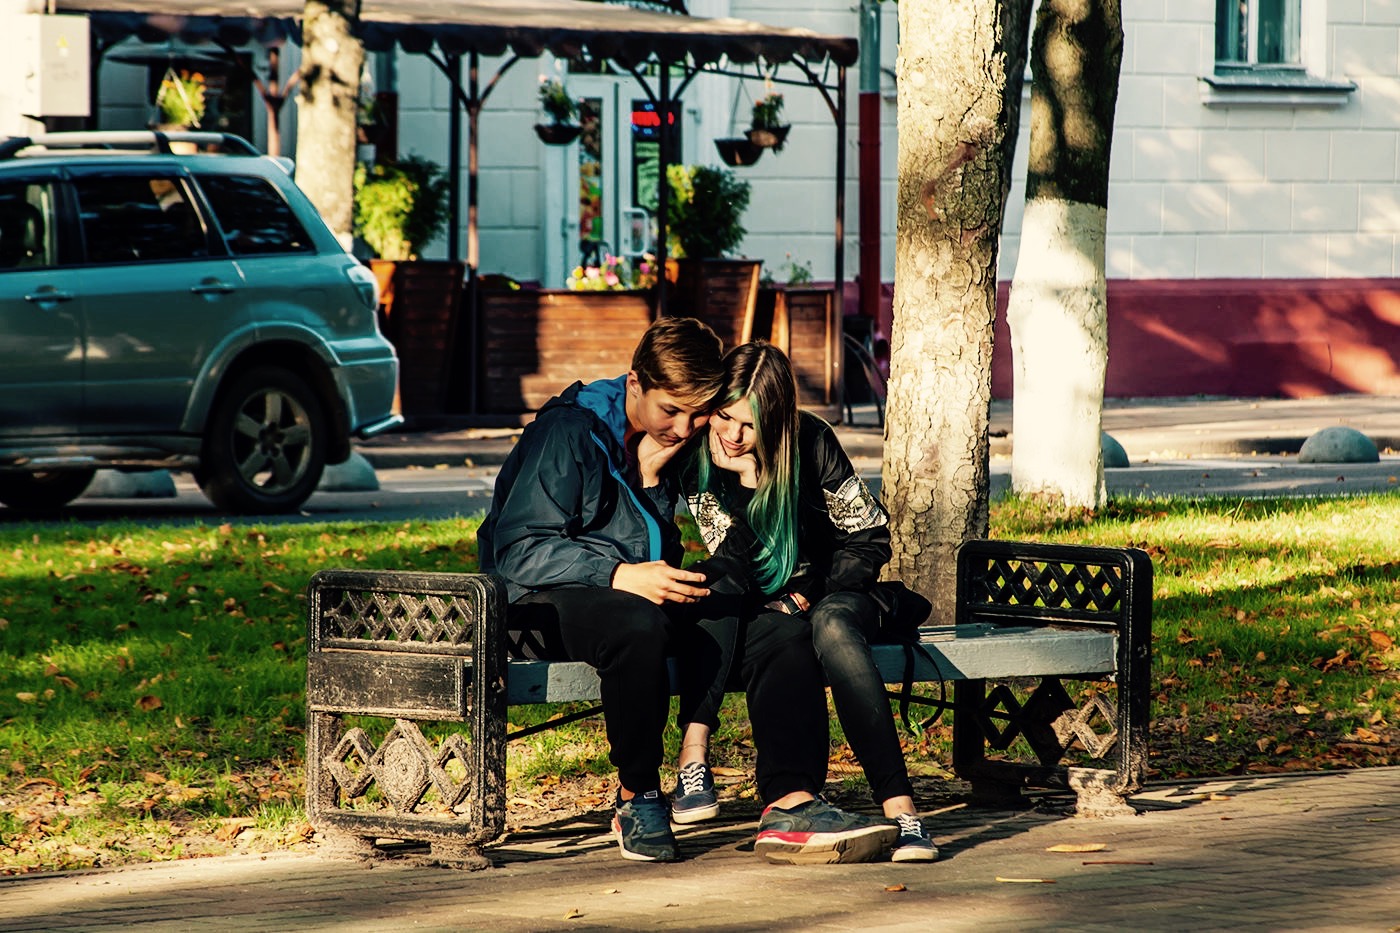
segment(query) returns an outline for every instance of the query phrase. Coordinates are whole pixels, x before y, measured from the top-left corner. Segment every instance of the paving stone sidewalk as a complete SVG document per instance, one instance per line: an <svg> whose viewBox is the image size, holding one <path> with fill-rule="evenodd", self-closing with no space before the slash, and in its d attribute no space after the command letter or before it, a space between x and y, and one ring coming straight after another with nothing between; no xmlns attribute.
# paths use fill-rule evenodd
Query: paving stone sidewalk
<svg viewBox="0 0 1400 933"><path fill-rule="evenodd" d="M1045 798L1031 811L980 810L953 803L927 812L943 857L932 865L777 866L748 852L754 814L731 814L714 828L686 828L679 835L688 861L670 866L624 862L606 833L606 817L522 832L489 851L499 866L473 873L413 865L403 859L362 863L309 854L202 859L125 869L0 880L0 930L191 930L283 931L490 930L496 933L542 930L939 930L956 931L1115 930L1303 930L1388 931L1400 926L1400 768L1321 774L1266 775L1183 784L1158 784L1132 799L1139 815L1103 820L1072 818L1060 798ZM1068 845L1094 851L1052 852L1049 847Z"/></svg>

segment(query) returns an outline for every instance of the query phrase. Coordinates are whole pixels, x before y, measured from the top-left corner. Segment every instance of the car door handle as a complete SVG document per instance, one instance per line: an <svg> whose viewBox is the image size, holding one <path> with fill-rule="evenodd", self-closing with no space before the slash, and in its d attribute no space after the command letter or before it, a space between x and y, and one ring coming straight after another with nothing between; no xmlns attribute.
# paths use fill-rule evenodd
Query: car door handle
<svg viewBox="0 0 1400 933"><path fill-rule="evenodd" d="M191 292L195 294L227 294L235 291L234 287L221 281L214 280L212 281L206 281L192 287Z"/></svg>
<svg viewBox="0 0 1400 933"><path fill-rule="evenodd" d="M73 300L74 294L70 292L51 289L24 295L26 301L39 304L65 302Z"/></svg>

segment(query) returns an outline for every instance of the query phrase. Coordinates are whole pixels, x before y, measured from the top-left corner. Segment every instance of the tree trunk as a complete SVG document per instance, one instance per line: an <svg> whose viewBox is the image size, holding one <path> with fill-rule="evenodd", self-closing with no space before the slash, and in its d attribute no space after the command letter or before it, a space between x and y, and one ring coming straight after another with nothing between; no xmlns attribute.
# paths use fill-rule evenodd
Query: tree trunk
<svg viewBox="0 0 1400 933"><path fill-rule="evenodd" d="M932 600L937 618L952 619L956 548L965 539L986 535L988 516L988 427L998 244L1017 132L1031 0L901 0L898 69L898 202L892 345L883 475L883 499L892 516L893 558L886 572Z"/></svg>
<svg viewBox="0 0 1400 933"><path fill-rule="evenodd" d="M348 251L353 241L353 178L356 156L356 122L360 77L365 55L361 40L357 36L360 7L359 0L308 0L305 6L296 152L296 180Z"/></svg>
<svg viewBox="0 0 1400 933"><path fill-rule="evenodd" d="M1008 312L1014 363L1012 487L1014 492L1041 497L1069 507L1096 509L1106 502L1101 435L1107 352L1105 245L1110 150L1123 43L1120 0L1041 0L1031 51L1033 82L1026 212Z"/></svg>

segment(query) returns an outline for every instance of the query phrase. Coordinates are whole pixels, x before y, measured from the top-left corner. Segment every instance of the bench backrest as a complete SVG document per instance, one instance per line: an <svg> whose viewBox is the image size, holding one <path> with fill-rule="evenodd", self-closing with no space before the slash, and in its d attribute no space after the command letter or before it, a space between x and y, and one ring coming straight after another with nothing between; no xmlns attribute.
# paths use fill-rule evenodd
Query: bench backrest
<svg viewBox="0 0 1400 933"><path fill-rule="evenodd" d="M958 624L1095 626L1125 629L1140 621L1144 628L1150 623L1152 591L1152 565L1145 552L1135 549L1055 545L987 540L968 541L958 551L958 595L955 620Z"/></svg>

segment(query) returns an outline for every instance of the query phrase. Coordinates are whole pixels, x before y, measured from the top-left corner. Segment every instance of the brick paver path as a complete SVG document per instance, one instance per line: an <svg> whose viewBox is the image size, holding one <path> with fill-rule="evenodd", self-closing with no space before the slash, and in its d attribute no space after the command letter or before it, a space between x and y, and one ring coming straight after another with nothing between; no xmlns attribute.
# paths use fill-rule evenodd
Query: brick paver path
<svg viewBox="0 0 1400 933"><path fill-rule="evenodd" d="M1048 806L1024 812L944 808L929 814L944 857L932 865L775 866L746 851L753 824L748 820L680 831L688 861L674 865L636 864L619 859L602 819L519 835L490 850L499 867L471 874L389 860L362 864L312 855L203 859L118 870L0 880L0 930L83 930L125 927L147 930L488 930L493 931L643 929L704 930L1315 930L1386 931L1400 927L1400 768L1320 774L1273 775L1154 787L1133 799L1140 815L1106 820L1072 819ZM1104 846L1096 851L1052 852L1056 845Z"/></svg>

